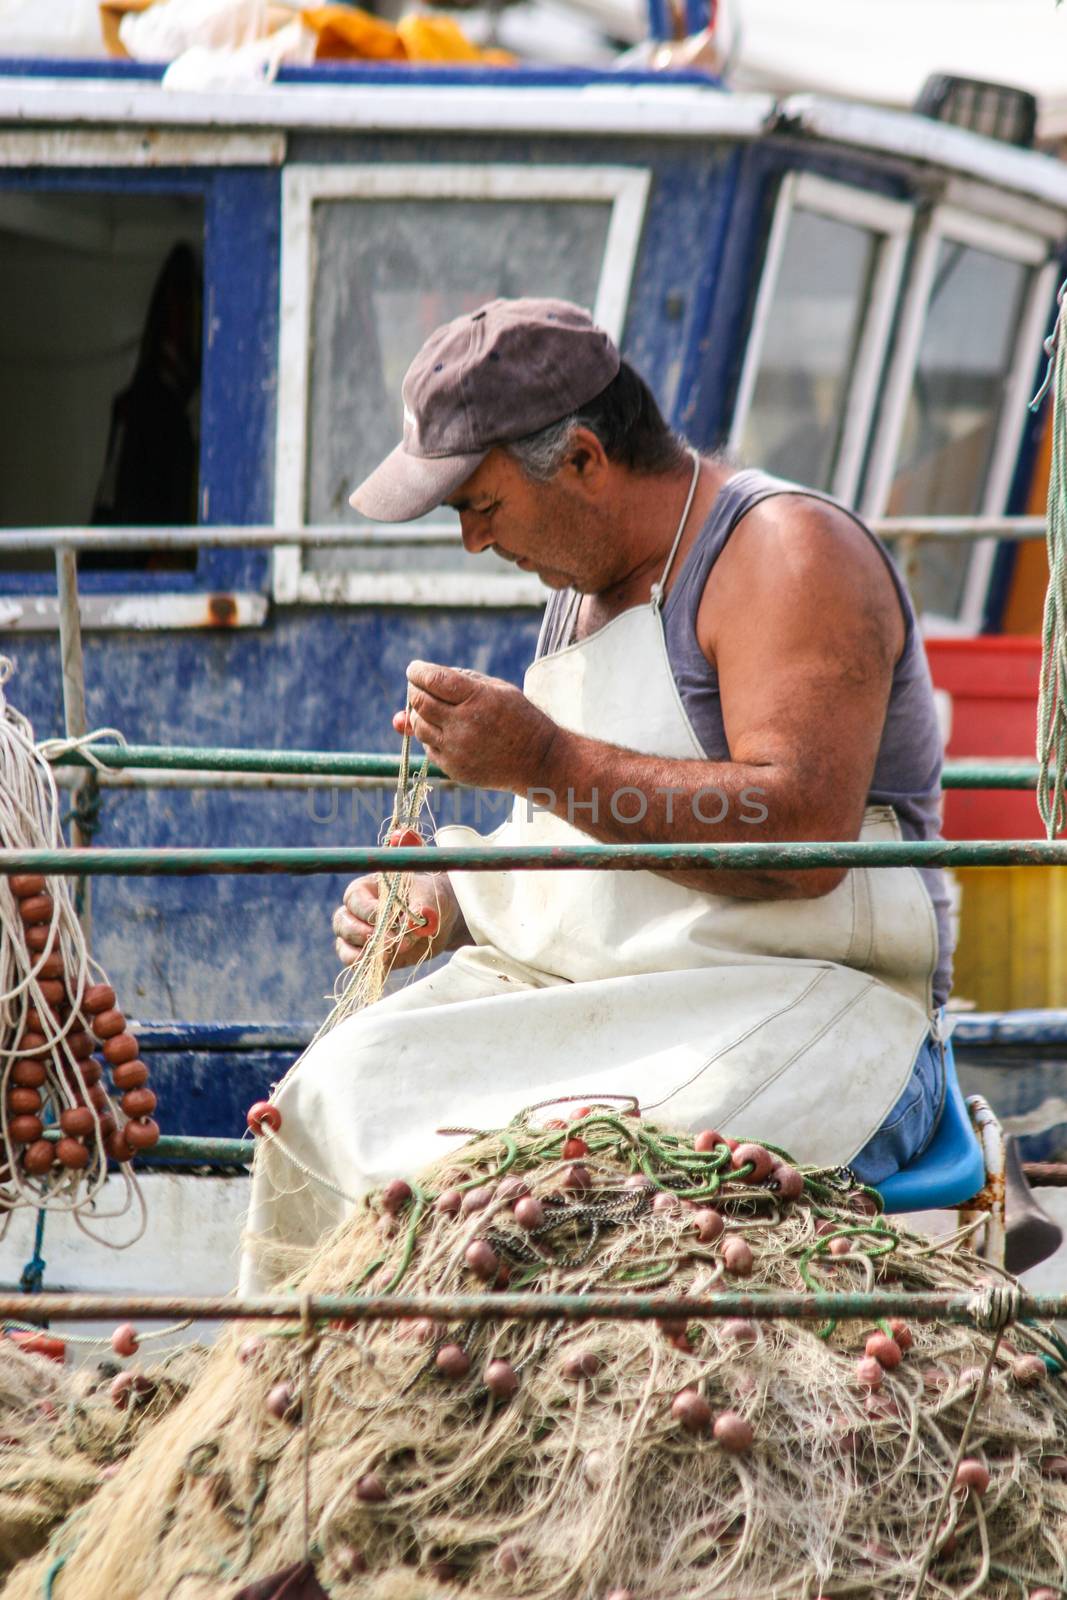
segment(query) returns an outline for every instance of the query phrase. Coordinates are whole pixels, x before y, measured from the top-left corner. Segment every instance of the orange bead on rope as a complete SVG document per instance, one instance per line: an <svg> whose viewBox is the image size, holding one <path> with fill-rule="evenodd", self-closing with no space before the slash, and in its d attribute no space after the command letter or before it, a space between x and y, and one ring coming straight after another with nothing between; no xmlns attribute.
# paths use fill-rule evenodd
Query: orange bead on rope
<svg viewBox="0 0 1067 1600"><path fill-rule="evenodd" d="M88 1015L93 1016L106 1012L114 1008L116 1004L116 994L113 987L105 983L98 983L87 987L84 992L81 1003L82 1010Z"/></svg>
<svg viewBox="0 0 1067 1600"><path fill-rule="evenodd" d="M91 1157L88 1148L79 1139L71 1137L62 1137L56 1145L56 1155L61 1165L70 1170L82 1170L89 1165Z"/></svg>
<svg viewBox="0 0 1067 1600"><path fill-rule="evenodd" d="M43 893L46 888L46 880L43 875L31 874L24 875L13 875L8 879L9 887L16 898L20 900Z"/></svg>
<svg viewBox="0 0 1067 1600"><path fill-rule="evenodd" d="M139 1340L136 1330L133 1325L127 1322L116 1327L111 1336L111 1343L114 1353L121 1357L128 1358L137 1353L139 1346Z"/></svg>
<svg viewBox="0 0 1067 1600"><path fill-rule="evenodd" d="M137 1059L118 1065L112 1070L112 1080L116 1089L120 1091L126 1091L140 1088L147 1084L149 1076L148 1068L143 1061Z"/></svg>
<svg viewBox="0 0 1067 1600"><path fill-rule="evenodd" d="M31 1114L13 1116L8 1123L8 1133L13 1143L20 1144L30 1144L41 1139L43 1132L43 1123L39 1116Z"/></svg>
<svg viewBox="0 0 1067 1600"><path fill-rule="evenodd" d="M136 1152L153 1148L160 1138L160 1130L158 1124L151 1118L129 1120L124 1126L122 1132L129 1147Z"/></svg>
<svg viewBox="0 0 1067 1600"><path fill-rule="evenodd" d="M157 1106L157 1098L154 1092L146 1088L136 1088L123 1094L121 1100L121 1108L126 1116L133 1119L142 1118L150 1116Z"/></svg>
<svg viewBox="0 0 1067 1600"><path fill-rule="evenodd" d="M105 1040L122 1034L126 1028L126 1020L122 1010L112 1007L92 1015L91 1026L93 1032L99 1040Z"/></svg>
<svg viewBox="0 0 1067 1600"><path fill-rule="evenodd" d="M266 1128L275 1133L280 1131L282 1123L281 1115L276 1105L268 1101L260 1101L253 1104L247 1114L247 1124L250 1130L257 1136L262 1136Z"/></svg>
<svg viewBox="0 0 1067 1600"><path fill-rule="evenodd" d="M15 1085L24 1087L39 1088L46 1082L47 1072L43 1059L31 1057L16 1061L11 1071L11 1082Z"/></svg>
<svg viewBox="0 0 1067 1600"><path fill-rule="evenodd" d="M127 1142L125 1136L125 1129L113 1129L106 1135L106 1149L110 1158L121 1165L132 1161L134 1152Z"/></svg>
<svg viewBox="0 0 1067 1600"><path fill-rule="evenodd" d="M41 1096L37 1089L32 1087L14 1087L8 1091L7 1104L9 1112L14 1115L35 1114L41 1110L42 1103Z"/></svg>
<svg viewBox="0 0 1067 1600"><path fill-rule="evenodd" d="M111 1066L121 1065L138 1058L139 1046L135 1036L127 1032L123 1032L106 1040L102 1048L102 1055Z"/></svg>
<svg viewBox="0 0 1067 1600"><path fill-rule="evenodd" d="M59 1117L61 1132L74 1138L86 1138L94 1133L97 1119L92 1109L86 1105L63 1110Z"/></svg>
<svg viewBox="0 0 1067 1600"><path fill-rule="evenodd" d="M26 1173L35 1176L40 1176L49 1173L56 1158L52 1142L42 1139L29 1143L23 1154L22 1161Z"/></svg>
<svg viewBox="0 0 1067 1600"><path fill-rule="evenodd" d="M50 923L54 912L54 901L51 895L45 892L35 894L19 899L19 914L22 922L28 926L34 926Z"/></svg>
<svg viewBox="0 0 1067 1600"><path fill-rule="evenodd" d="M411 847L418 848L423 846L425 842L423 838L416 830L409 828L394 830L389 836L387 842L390 847L407 848Z"/></svg>

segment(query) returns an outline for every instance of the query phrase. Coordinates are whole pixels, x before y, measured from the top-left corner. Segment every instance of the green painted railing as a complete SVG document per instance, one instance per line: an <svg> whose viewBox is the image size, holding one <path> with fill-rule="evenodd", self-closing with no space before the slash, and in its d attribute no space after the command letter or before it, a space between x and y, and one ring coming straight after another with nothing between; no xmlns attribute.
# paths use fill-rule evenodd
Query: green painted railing
<svg viewBox="0 0 1067 1600"><path fill-rule="evenodd" d="M89 747L94 758L110 770L141 769L329 777L378 777L396 782L399 768L398 756L388 754L165 746L95 744ZM946 764L942 780L945 789L1037 789L1038 768L1035 763L966 762ZM55 756L56 765L89 767L92 763L88 755L73 752ZM432 764L428 769L430 777L444 777L442 770Z"/></svg>
<svg viewBox="0 0 1067 1600"><path fill-rule="evenodd" d="M162 1135L152 1149L148 1164L153 1164L160 1157L169 1161L184 1162L219 1167L251 1165L254 1152L252 1140L210 1136ZM42 1137L55 1143L61 1136L60 1130L54 1127L47 1127Z"/></svg>
<svg viewBox="0 0 1067 1600"><path fill-rule="evenodd" d="M965 761L945 763L942 773L942 788L954 790L1037 790L1039 770L1037 764L1024 762L1008 763Z"/></svg>
<svg viewBox="0 0 1067 1600"><path fill-rule="evenodd" d="M395 783L399 770L399 757L390 754L139 745L129 746L95 744L88 747L94 759L110 770L144 769L343 777L378 777ZM54 756L55 765L91 767L93 760L79 751ZM432 766L430 772L433 777L444 776L440 769Z"/></svg>
<svg viewBox="0 0 1067 1600"><path fill-rule="evenodd" d="M652 868L760 869L876 866L1067 865L1067 842L1023 841L856 841L844 843L772 843L609 845L499 849L490 846L463 848L324 848L117 849L16 851L0 850L0 874L151 875L366 872L381 870L643 869ZM383 784L397 780L399 759L387 754L97 744L90 747L93 758L111 770L144 769L334 777L382 778ZM255 1147L249 1140L163 1135L153 1151L153 1158L219 1167L249 1166ZM1034 763L964 762L945 765L942 782L945 789L1034 790L1039 771ZM56 764L88 767L94 764L87 754L72 752L55 756ZM429 767L431 777L443 776L439 768Z"/></svg>
<svg viewBox="0 0 1067 1600"><path fill-rule="evenodd" d="M303 1321L371 1321L428 1317L439 1322L517 1320L522 1322L607 1320L636 1321L687 1319L782 1318L807 1322L836 1318L870 1324L881 1318L900 1314L912 1321L938 1320L987 1329L991 1326L989 1293L883 1290L869 1293L768 1290L753 1293L724 1289L713 1296L686 1297L628 1291L580 1294L501 1291L481 1294L429 1295L287 1295L210 1297L43 1292L30 1295L0 1294L0 1319L18 1324L108 1319L118 1314L142 1321L254 1319L298 1325ZM1053 1320L1067 1312L1067 1296L1023 1293L1009 1311L1009 1322L1025 1319Z"/></svg>
<svg viewBox="0 0 1067 1600"><path fill-rule="evenodd" d="M1067 841L856 841L840 843L662 844L497 847L489 845L473 847L238 847L163 849L0 850L0 874L175 876L285 873L296 875L386 871L617 870L802 870L843 867L1067 865Z"/></svg>
<svg viewBox="0 0 1067 1600"><path fill-rule="evenodd" d="M152 1161L158 1158L220 1167L251 1165L255 1148L251 1140L209 1136L162 1135L151 1151Z"/></svg>

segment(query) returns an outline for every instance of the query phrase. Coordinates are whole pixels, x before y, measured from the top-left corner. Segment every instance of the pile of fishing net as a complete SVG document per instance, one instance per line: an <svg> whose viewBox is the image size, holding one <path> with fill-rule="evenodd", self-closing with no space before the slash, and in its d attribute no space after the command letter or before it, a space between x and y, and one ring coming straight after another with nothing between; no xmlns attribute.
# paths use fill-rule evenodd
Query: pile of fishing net
<svg viewBox="0 0 1067 1600"><path fill-rule="evenodd" d="M63 1353L63 1340L28 1332L0 1339L0 1575L44 1546L54 1528L95 1493L133 1448L140 1433L187 1393L204 1360L203 1347L186 1347L141 1370L120 1371L119 1364L107 1361L68 1370L49 1355Z"/></svg>
<svg viewBox="0 0 1067 1600"><path fill-rule="evenodd" d="M49 1552L14 1573L4 1600L39 1600L46 1577L54 1600L232 1600L236 1595L451 1600L679 1600L910 1596L930 1557L923 1595L1005 1597L1067 1590L1067 1397L1055 1334L1017 1324L1002 1337L945 1322L871 1325L736 1318L675 1323L634 1320L312 1323L306 1302L302 1322L236 1327L224 1334L188 1397L145 1433L122 1467L54 1537ZM797 1170L777 1151L665 1132L636 1117L597 1107L552 1126L525 1115L503 1131L480 1134L411 1183L399 1179L371 1197L284 1285L301 1296L345 1291L435 1293L509 1290L713 1296L724 1290L974 1290L985 1266L973 1255L891 1227L847 1174Z"/></svg>

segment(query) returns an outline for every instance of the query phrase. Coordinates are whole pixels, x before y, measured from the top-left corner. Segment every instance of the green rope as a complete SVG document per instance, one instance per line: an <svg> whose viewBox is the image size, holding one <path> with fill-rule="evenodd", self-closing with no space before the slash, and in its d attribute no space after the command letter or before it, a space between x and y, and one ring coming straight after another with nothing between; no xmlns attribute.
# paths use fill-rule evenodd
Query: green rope
<svg viewBox="0 0 1067 1600"><path fill-rule="evenodd" d="M711 1151L698 1151L683 1137L652 1130L639 1121L597 1108L555 1130L531 1127L526 1111L506 1129L495 1132L501 1147L499 1156L465 1181L452 1174L448 1187L460 1193L499 1182L505 1175L521 1176L547 1163L564 1162L563 1148L570 1137L581 1136L590 1157L608 1153L648 1179L648 1190L631 1195L631 1207L620 1206L616 1216L599 1206L595 1226L615 1226L651 1204L654 1194L664 1192L681 1201L720 1202L748 1189L754 1166L732 1167L730 1147L718 1142ZM570 1225L582 1202L575 1196L575 1206L548 1214L534 1236L543 1246L553 1240L554 1252L537 1262L507 1234L490 1233L491 1242L517 1280L511 1286L524 1288L555 1269L580 1264L553 1236ZM384 1294L399 1288L413 1260L421 1226L432 1214L440 1195L413 1185L400 1256ZM673 1258L640 1262L613 1274L610 1282L647 1288L672 1276L678 1262ZM896 1248L898 1241L880 1218L839 1227L838 1232L871 1240L866 1253L877 1256ZM810 1200L813 1194L833 1195L838 1174L818 1169L801 1174ZM800 1270L810 1289L823 1287L806 1269L808 1259L827 1254L829 1240L820 1240L803 1259ZM354 1293L387 1261L388 1253L376 1256L349 1290ZM485 1130L450 1128L442 1132L486 1138ZM763 1146L788 1162L788 1154L773 1146ZM520 1152L517 1134L528 1141Z"/></svg>
<svg viewBox="0 0 1067 1600"><path fill-rule="evenodd" d="M1067 821L1067 575L1067 339L1062 335L1064 284L1058 294L1059 311L1053 333L1044 345L1050 359L1050 370L1032 406L1036 406L1051 383L1053 441L1048 495L1046 536L1049 574L1042 629L1042 659L1037 710L1038 808L1049 839L1057 837Z"/></svg>
<svg viewBox="0 0 1067 1600"><path fill-rule="evenodd" d="M45 1573L42 1588L42 1600L53 1600L55 1589L55 1581L59 1573L66 1564L68 1557L64 1555L54 1560Z"/></svg>

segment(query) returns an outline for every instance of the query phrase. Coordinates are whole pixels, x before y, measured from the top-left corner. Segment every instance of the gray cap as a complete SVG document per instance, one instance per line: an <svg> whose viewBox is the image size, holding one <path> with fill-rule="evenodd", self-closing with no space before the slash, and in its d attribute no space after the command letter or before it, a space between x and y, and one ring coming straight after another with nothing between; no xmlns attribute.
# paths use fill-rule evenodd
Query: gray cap
<svg viewBox="0 0 1067 1600"><path fill-rule="evenodd" d="M350 497L350 504L370 518L385 522L412 521L438 506L472 474L491 449L522 438L564 418L602 392L618 374L621 356L608 334L596 326L587 311L566 301L529 298L494 301L435 330L414 359L403 380L404 423L403 440Z"/></svg>

